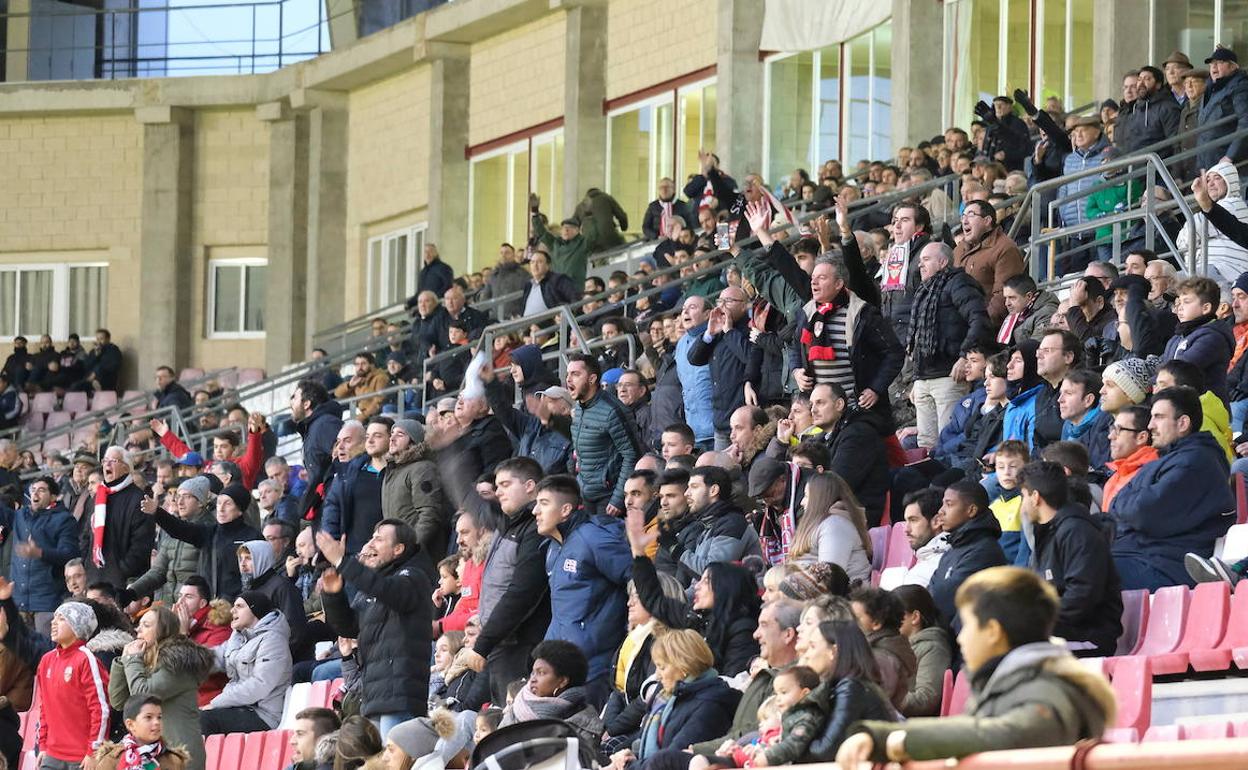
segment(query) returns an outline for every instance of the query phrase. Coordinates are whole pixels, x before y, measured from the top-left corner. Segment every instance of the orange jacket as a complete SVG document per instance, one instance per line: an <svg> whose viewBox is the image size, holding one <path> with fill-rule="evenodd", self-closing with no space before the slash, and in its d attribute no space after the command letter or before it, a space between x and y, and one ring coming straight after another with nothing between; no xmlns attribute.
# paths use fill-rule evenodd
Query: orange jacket
<svg viewBox="0 0 1248 770"><path fill-rule="evenodd" d="M1120 460L1110 461L1106 465L1113 473L1107 480L1104 486L1101 509L1105 512L1109 511L1111 501L1116 494L1139 470L1143 466L1158 459L1159 455L1156 449L1150 445L1146 445L1139 448L1129 456Z"/></svg>

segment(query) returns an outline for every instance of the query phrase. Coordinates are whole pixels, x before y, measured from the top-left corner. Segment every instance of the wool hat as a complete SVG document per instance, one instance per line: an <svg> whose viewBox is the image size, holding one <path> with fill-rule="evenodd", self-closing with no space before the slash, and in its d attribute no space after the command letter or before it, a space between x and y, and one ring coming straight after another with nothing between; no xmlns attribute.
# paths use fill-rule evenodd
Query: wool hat
<svg viewBox="0 0 1248 770"><path fill-rule="evenodd" d="M1175 49L1163 62L1163 67L1168 64L1173 63L1177 63L1189 68L1193 67L1191 60L1184 52Z"/></svg>
<svg viewBox="0 0 1248 770"><path fill-rule="evenodd" d="M249 608L254 616L259 619L264 617L276 609L274 603L267 595L260 591L254 590L244 592L239 596Z"/></svg>
<svg viewBox="0 0 1248 770"><path fill-rule="evenodd" d="M391 741L402 750L410 759L419 760L435 752L440 738L430 719L426 717L419 717L395 725L387 735L387 740Z"/></svg>
<svg viewBox="0 0 1248 770"><path fill-rule="evenodd" d="M1103 380L1114 382L1135 404L1143 403L1151 387L1153 376L1152 367L1143 359L1132 357L1113 362L1106 367L1103 374Z"/></svg>
<svg viewBox="0 0 1248 770"><path fill-rule="evenodd" d="M77 638L84 641L90 638L98 626L98 622L95 613L89 605L81 602L65 602L58 607L55 612L70 628Z"/></svg>
<svg viewBox="0 0 1248 770"><path fill-rule="evenodd" d="M211 484L208 478L204 476L196 476L182 481L178 486L179 493L184 492L193 496L202 504L206 502L212 494L211 489Z"/></svg>
<svg viewBox="0 0 1248 770"><path fill-rule="evenodd" d="M470 754L474 744L473 737L475 732L476 712L469 710L459 712L448 712L447 714L454 724L454 732L448 736L441 737L437 743L436 750L440 755L443 762L448 762L461 752L467 750ZM443 712L434 712L436 716Z"/></svg>
<svg viewBox="0 0 1248 770"><path fill-rule="evenodd" d="M207 478L212 494L219 494L224 490L224 485L220 478L214 474L209 473L205 474L201 474L197 477Z"/></svg>
<svg viewBox="0 0 1248 770"><path fill-rule="evenodd" d="M252 498L246 489L240 484L232 484L222 490L220 494L230 498L235 504L239 510L245 512L249 508Z"/></svg>
<svg viewBox="0 0 1248 770"><path fill-rule="evenodd" d="M1244 272L1239 275L1232 285L1232 289L1239 289L1248 294L1248 272Z"/></svg>
<svg viewBox="0 0 1248 770"><path fill-rule="evenodd" d="M818 562L800 566L796 571L786 576L781 582L779 589L785 596L798 601L806 601L825 594L847 596L849 588L849 579L843 568L833 563Z"/></svg>
<svg viewBox="0 0 1248 770"><path fill-rule="evenodd" d="M407 418L394 420L393 429L403 430L410 438L413 444L422 442L425 437L425 428L419 421Z"/></svg>

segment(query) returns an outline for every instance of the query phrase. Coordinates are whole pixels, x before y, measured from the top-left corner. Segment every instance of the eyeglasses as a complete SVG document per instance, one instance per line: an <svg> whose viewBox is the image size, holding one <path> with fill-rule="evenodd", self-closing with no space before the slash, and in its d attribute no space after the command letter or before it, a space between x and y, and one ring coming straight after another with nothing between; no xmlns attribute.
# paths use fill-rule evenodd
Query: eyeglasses
<svg viewBox="0 0 1248 770"><path fill-rule="evenodd" d="M728 304L744 303L746 301L741 298L731 298L719 297L716 302L717 306Z"/></svg>
<svg viewBox="0 0 1248 770"><path fill-rule="evenodd" d="M1135 433L1148 432L1148 428L1140 429L1136 429L1130 426L1122 426L1115 423L1110 426L1109 431L1110 435L1116 435L1125 432Z"/></svg>

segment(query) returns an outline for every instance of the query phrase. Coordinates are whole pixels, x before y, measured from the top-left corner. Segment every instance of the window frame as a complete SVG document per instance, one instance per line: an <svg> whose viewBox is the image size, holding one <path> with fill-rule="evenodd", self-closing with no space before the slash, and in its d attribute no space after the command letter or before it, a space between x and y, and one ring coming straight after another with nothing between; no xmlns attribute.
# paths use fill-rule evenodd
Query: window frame
<svg viewBox="0 0 1248 770"><path fill-rule="evenodd" d="M11 342L18 336L29 338L47 334L54 340L66 340L72 331L69 327L70 271L75 268L111 268L107 260L89 260L78 262L25 262L0 264L0 273L13 272L19 275L15 285L14 307L16 332L12 335L0 335L0 342ZM52 292L51 325L48 330L22 330L16 325L20 318L20 275L24 272L52 272ZM105 317L108 311L108 300L104 297ZM106 318L101 321L107 325Z"/></svg>
<svg viewBox="0 0 1248 770"><path fill-rule="evenodd" d="M550 210L550 204L543 191L535 190L538 171L535 152L539 146L557 143L561 138L565 140L564 149L566 153L566 140L562 118L553 122L520 132L521 138L500 144L488 143L478 146L486 149L468 148L467 153L469 165L467 198L468 202L466 271L470 273L476 271L475 214L475 169L478 164L504 155L508 156L506 188L509 194L515 189L515 180L523 172L528 196L536 192L543 196L543 208L549 217L562 219L563 213ZM511 233L514 229L515 200L505 203L506 232ZM530 221L522 223L526 236L523 243L513 244L519 253L523 253L532 234ZM521 172L514 156L524 152L528 160L526 168ZM555 184L562 187L564 181L561 167L561 172ZM528 212L527 198L524 204L524 211ZM567 202L560 201L563 208L567 209Z"/></svg>
<svg viewBox="0 0 1248 770"><path fill-rule="evenodd" d="M208 269L207 292L205 302L205 338L212 340L244 340L265 339L268 331L264 329L252 331L241 330L237 331L220 331L215 328L217 269L224 267L236 267L243 268L239 299L240 325L245 325L246 313L246 298L248 286L246 267L268 267L268 257L223 257L208 259Z"/></svg>
<svg viewBox="0 0 1248 770"><path fill-rule="evenodd" d="M427 233L429 226L426 221L407 226L374 236L367 239L365 250L365 302L366 312L373 313L401 304L414 293L418 284L423 248L427 241ZM408 237L404 256L409 268L405 285L400 293L400 297L396 302L382 305L377 302L378 298L373 296L374 270L372 250L375 243L381 246L381 268L384 275L386 263L390 256L388 244L404 236ZM418 239L420 243L419 249L416 245Z"/></svg>

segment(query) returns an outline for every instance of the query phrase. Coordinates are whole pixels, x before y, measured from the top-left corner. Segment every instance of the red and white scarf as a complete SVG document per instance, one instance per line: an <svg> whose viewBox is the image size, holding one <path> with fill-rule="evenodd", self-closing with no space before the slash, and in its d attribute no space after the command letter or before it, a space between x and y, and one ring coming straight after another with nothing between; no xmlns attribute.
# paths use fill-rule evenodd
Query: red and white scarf
<svg viewBox="0 0 1248 770"><path fill-rule="evenodd" d="M121 745L123 750L117 764L117 770L159 770L159 756L166 751L163 742L159 740L150 744L140 744L132 735L128 734L122 740Z"/></svg>
<svg viewBox="0 0 1248 770"><path fill-rule="evenodd" d="M790 225L797 225L796 219L792 212L776 197L772 191L760 182L759 187L763 192L772 207L774 211L778 212Z"/></svg>
<svg viewBox="0 0 1248 770"><path fill-rule="evenodd" d="M126 488L132 484L134 479L127 473L111 487L105 483L101 483L97 488L94 507L91 520L92 530L92 559L95 566L102 569L105 565L103 549L108 496Z"/></svg>
<svg viewBox="0 0 1248 770"><path fill-rule="evenodd" d="M661 209L659 233L661 237L667 238L671 238L671 231L672 219L674 215L674 199L671 201L659 201Z"/></svg>

